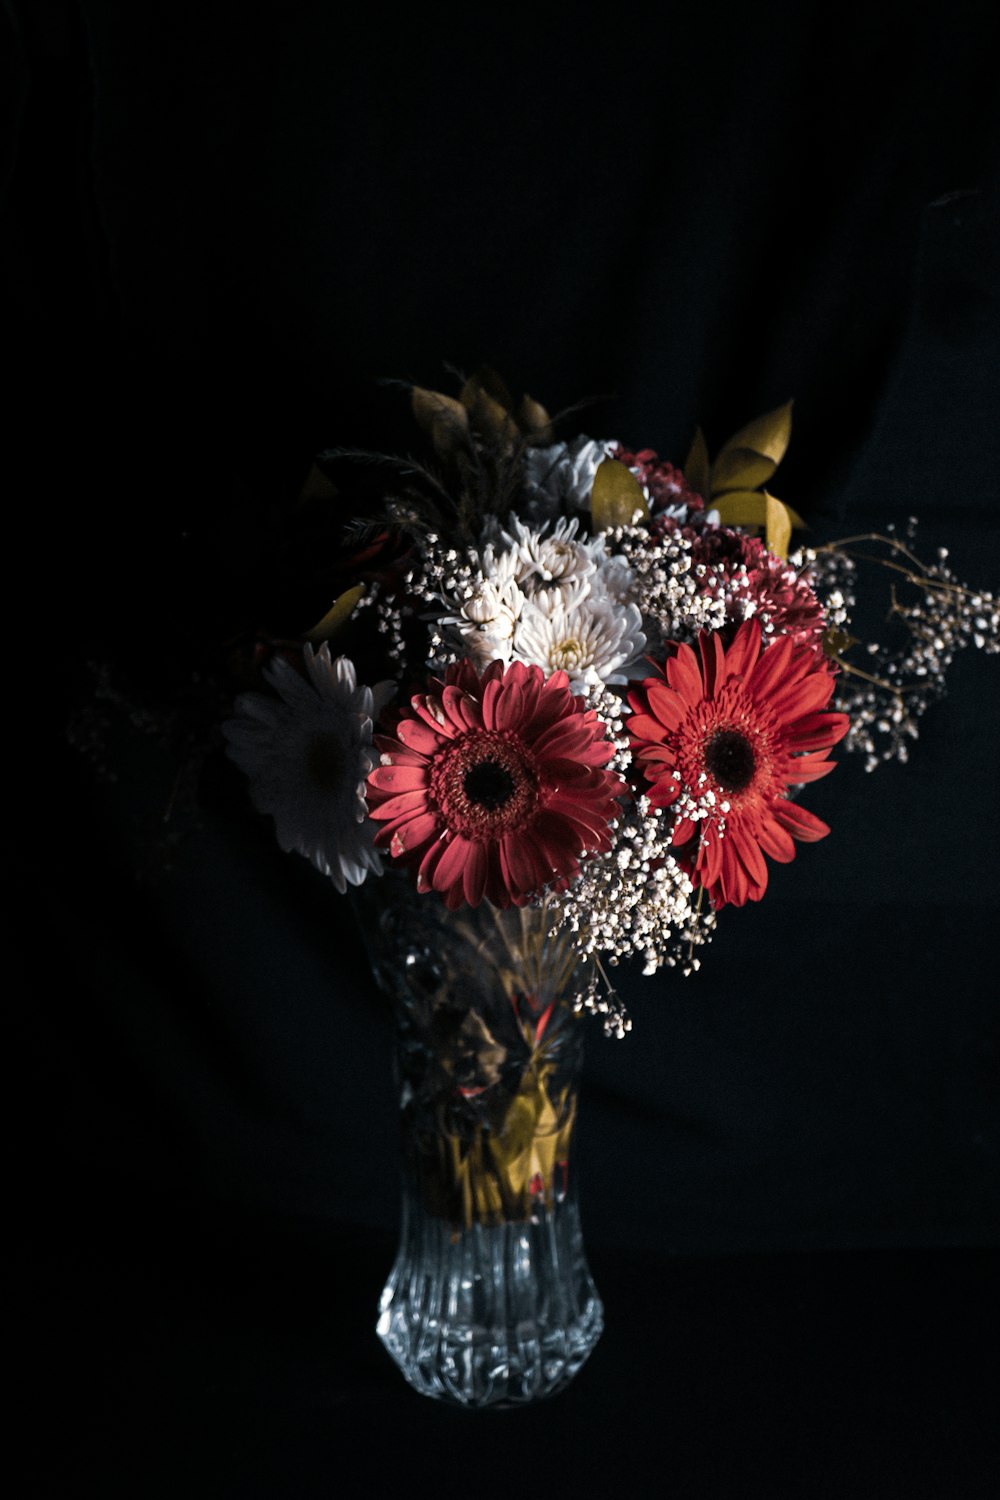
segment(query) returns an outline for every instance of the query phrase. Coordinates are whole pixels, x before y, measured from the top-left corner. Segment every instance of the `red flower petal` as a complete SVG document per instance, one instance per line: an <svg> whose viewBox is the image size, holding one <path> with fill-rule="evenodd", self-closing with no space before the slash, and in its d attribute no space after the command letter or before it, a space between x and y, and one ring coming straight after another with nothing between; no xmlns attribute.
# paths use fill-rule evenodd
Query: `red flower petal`
<svg viewBox="0 0 1000 1500"><path fill-rule="evenodd" d="M776 804L773 815L798 841L814 842L828 835L830 831L829 826L813 814L795 804L786 801Z"/></svg>
<svg viewBox="0 0 1000 1500"><path fill-rule="evenodd" d="M725 652L720 633L702 633L697 654L683 644L666 660L664 681L651 676L628 696L635 713L625 721L635 759L649 783L651 804L668 808L683 795L695 803L701 817L678 813L672 835L674 848L694 846L694 870L716 906L761 899L767 888L766 855L785 863L794 856L794 840L815 841L830 831L821 820L786 799L789 786L817 781L834 767L826 752L849 728L846 716L824 711L835 688L834 672L811 638L804 641L787 634L763 648L761 627L755 618L743 623ZM776 577L773 587L793 585Z"/></svg>
<svg viewBox="0 0 1000 1500"><path fill-rule="evenodd" d="M412 790L425 787L430 782L426 765L413 765L402 763L395 763L388 766L376 766L368 776L368 786L386 794Z"/></svg>
<svg viewBox="0 0 1000 1500"><path fill-rule="evenodd" d="M807 784L822 778L835 769L836 763L825 758L826 751L813 755L794 756L788 761L786 772L788 783L792 785Z"/></svg>
<svg viewBox="0 0 1000 1500"><path fill-rule="evenodd" d="M400 719L396 732L399 739L403 745L426 756L432 756L440 746L440 736L429 726L413 718Z"/></svg>
<svg viewBox="0 0 1000 1500"><path fill-rule="evenodd" d="M759 656L761 648L761 630L757 619L750 619L741 625L726 653L726 664L729 677L741 680L746 678Z"/></svg>
<svg viewBox="0 0 1000 1500"><path fill-rule="evenodd" d="M768 878L767 867L759 846L754 837L737 834L731 837L737 856L748 878L748 899L759 900L765 892Z"/></svg>
<svg viewBox="0 0 1000 1500"><path fill-rule="evenodd" d="M397 827L391 838L389 851L396 857L419 848L429 839L433 837L437 829L437 823L432 814L425 814L421 816L408 818L402 826Z"/></svg>
<svg viewBox="0 0 1000 1500"><path fill-rule="evenodd" d="M702 632L699 642L704 690L704 697L713 698L724 683L727 675L726 656L718 633Z"/></svg>
<svg viewBox="0 0 1000 1500"><path fill-rule="evenodd" d="M795 855L794 841L775 819L768 819L763 822L759 836L761 846L770 857L781 863L791 862Z"/></svg>
<svg viewBox="0 0 1000 1500"><path fill-rule="evenodd" d="M439 891L449 909L487 899L499 906L523 905L547 885L563 886L578 869L580 850L610 848L609 821L617 816L621 777L605 768L615 750L598 715L570 693L565 672L546 680L539 667L493 662L480 677L468 662L447 670L443 684L432 680L426 693L415 695L400 712L396 738L381 739L382 764L370 773L368 785L372 816L381 824L375 843L416 868L418 889Z"/></svg>
<svg viewBox="0 0 1000 1500"><path fill-rule="evenodd" d="M643 685L647 690L649 711L660 724L669 729L674 729L682 722L687 711L687 704L685 700L670 692L666 685L657 679L649 679Z"/></svg>
<svg viewBox="0 0 1000 1500"><path fill-rule="evenodd" d="M677 654L666 662L666 675L670 689L679 694L689 702L698 700L703 696L701 676L698 667L697 658L688 646L683 645L678 648Z"/></svg>
<svg viewBox="0 0 1000 1500"><path fill-rule="evenodd" d="M462 885L463 874L470 852L471 841L456 836L446 844L434 869L432 883L436 890L445 892L454 884Z"/></svg>
<svg viewBox="0 0 1000 1500"><path fill-rule="evenodd" d="M785 688L777 687L770 696L770 706L773 712L788 720L801 718L825 707L831 697L835 684L832 674L828 672L816 672Z"/></svg>
<svg viewBox="0 0 1000 1500"><path fill-rule="evenodd" d="M751 674L748 685L755 699L761 702L765 701L774 687L789 682L792 670L793 642L787 637L776 641L762 653ZM803 666L803 671L808 670L808 666Z"/></svg>
<svg viewBox="0 0 1000 1500"><path fill-rule="evenodd" d="M370 808L370 815L377 820L393 820L417 814L426 805L426 790L422 788L415 788L391 795L377 805Z"/></svg>
<svg viewBox="0 0 1000 1500"><path fill-rule="evenodd" d="M787 743L792 750L812 750L831 747L845 736L850 726L849 716L841 713L815 713L803 717L790 727Z"/></svg>

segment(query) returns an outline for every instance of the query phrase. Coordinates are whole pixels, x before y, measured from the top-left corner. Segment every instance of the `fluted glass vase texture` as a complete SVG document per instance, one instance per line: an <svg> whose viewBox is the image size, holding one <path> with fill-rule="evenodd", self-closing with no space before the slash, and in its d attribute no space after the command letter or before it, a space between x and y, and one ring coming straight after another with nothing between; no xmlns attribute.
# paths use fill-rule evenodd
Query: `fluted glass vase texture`
<svg viewBox="0 0 1000 1500"><path fill-rule="evenodd" d="M424 1395L474 1408L517 1405L550 1396L568 1383L585 1362L603 1330L603 1310L586 1262L580 1224L574 1151L584 1024L574 1005L576 958L568 938L548 935L551 921L543 908L500 911L488 904L450 913L436 895L420 895L399 876L391 874L364 887L364 933L377 980L395 1004L402 1149L402 1223L398 1252L380 1301L377 1334L409 1383Z"/></svg>

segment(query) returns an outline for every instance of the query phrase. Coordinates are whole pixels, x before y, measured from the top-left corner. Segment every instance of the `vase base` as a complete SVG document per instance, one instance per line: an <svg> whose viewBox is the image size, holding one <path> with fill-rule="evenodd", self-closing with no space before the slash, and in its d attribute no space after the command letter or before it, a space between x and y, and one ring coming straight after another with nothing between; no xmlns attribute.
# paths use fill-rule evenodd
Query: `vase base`
<svg viewBox="0 0 1000 1500"><path fill-rule="evenodd" d="M509 1408L552 1396L568 1384L584 1364L603 1330L603 1308L583 1257L575 1213L560 1225L560 1214L545 1214L537 1223L475 1227L453 1236L442 1221L424 1225L422 1254L407 1253L405 1242L382 1295L376 1333L410 1385L426 1396L470 1408ZM428 1256L427 1233L439 1241Z"/></svg>

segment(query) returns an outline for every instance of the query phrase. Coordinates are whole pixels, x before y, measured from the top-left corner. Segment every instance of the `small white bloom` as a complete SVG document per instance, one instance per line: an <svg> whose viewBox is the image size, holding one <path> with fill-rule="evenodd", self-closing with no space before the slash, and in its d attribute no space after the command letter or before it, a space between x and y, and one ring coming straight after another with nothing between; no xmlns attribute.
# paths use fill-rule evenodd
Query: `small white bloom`
<svg viewBox="0 0 1000 1500"><path fill-rule="evenodd" d="M251 797L258 810L273 817L280 848L303 854L344 893L347 884L360 885L369 873L381 873L381 860L374 848L365 795L366 778L373 765L371 753L373 721L392 697L396 685L386 681L371 688L358 685L354 665L344 656L332 661L327 643L316 652L307 643L302 654L308 677L304 677L285 659L277 656L264 674L280 697L245 692L236 699L234 716L222 725L230 757L248 777Z"/></svg>

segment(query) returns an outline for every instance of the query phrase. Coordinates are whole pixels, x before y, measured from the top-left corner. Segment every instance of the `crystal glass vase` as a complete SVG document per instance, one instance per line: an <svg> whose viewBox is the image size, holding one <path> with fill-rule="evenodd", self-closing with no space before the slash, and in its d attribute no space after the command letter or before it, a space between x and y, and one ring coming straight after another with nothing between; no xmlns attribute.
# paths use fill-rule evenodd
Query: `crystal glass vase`
<svg viewBox="0 0 1000 1500"><path fill-rule="evenodd" d="M550 1396L568 1383L584 1363L603 1330L603 1309L588 1268L580 1228L574 1149L584 1026L573 1006L575 955L566 937L549 937L545 908L499 911L488 904L450 913L437 896L419 895L400 876L390 874L363 887L365 935L376 978L395 1004L402 1140L402 1226L398 1252L380 1301L377 1333L409 1383L423 1394L469 1407L510 1406Z"/></svg>

